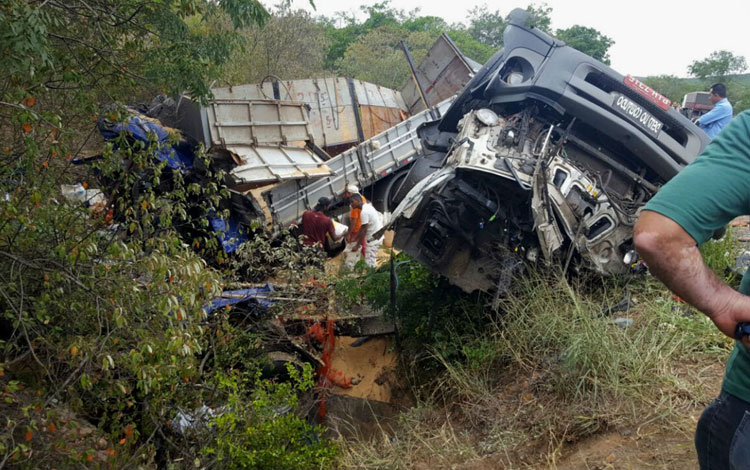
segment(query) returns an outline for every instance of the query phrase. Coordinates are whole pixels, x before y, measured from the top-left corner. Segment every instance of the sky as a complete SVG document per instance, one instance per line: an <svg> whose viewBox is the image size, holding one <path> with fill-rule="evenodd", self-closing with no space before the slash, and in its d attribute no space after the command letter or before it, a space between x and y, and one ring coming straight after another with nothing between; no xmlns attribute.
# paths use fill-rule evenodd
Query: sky
<svg viewBox="0 0 750 470"><path fill-rule="evenodd" d="M695 60L705 58L713 51L725 49L750 61L750 0L714 0L705 3L687 0L632 0L617 2L610 0L549 0L545 3L552 8L552 31L578 24L594 28L615 41L609 52L612 67L620 73L641 76L668 74L687 77L687 66ZM443 0L392 0L391 6L407 11L420 8L419 15L440 16L450 23L466 21L468 9L484 3L506 15L515 7L524 7L530 3L540 5L542 1L521 1L495 2L484 0L447 1ZM373 4L374 0L351 0L347 1L315 0L317 11L312 13L330 16L341 10L352 12L362 17L358 6ZM313 11L308 0L293 0L292 6Z"/></svg>

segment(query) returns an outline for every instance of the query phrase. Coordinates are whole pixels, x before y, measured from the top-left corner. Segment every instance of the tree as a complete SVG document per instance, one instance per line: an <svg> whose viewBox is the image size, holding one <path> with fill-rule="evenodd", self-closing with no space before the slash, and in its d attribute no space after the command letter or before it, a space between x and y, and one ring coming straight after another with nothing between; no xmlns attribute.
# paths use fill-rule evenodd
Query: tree
<svg viewBox="0 0 750 470"><path fill-rule="evenodd" d="M322 17L318 20L324 24L327 38L331 45L327 52L325 63L327 69L334 70L338 61L343 57L348 47L361 36L381 26L400 27L407 19L407 15L402 11L392 7L389 0L371 5L360 6L360 10L368 15L362 23L357 21L356 17L346 12L338 12L332 17ZM337 23L344 23L343 27L336 27Z"/></svg>
<svg viewBox="0 0 750 470"><path fill-rule="evenodd" d="M25 468L133 467L154 468L154 453L180 452L175 462L163 462L171 468L194 468L202 446L171 448L175 441L166 437L177 406L193 409L210 398L217 386L203 368L222 374L198 356L215 342L213 326L227 319L222 312L208 321L203 307L220 293L225 276L195 253L217 238L177 234L180 224L201 227L208 212L221 213L227 195L221 172L214 170L200 148L195 157L205 171L197 182L159 161L160 145L151 133L148 142L130 140L127 131L106 145L92 138L94 121L119 123L131 117L122 104L134 104L161 91L190 93L198 100L210 97L210 84L219 74L239 43L236 30L265 22L269 15L257 0L5 0L0 9L0 210L0 383L3 393L3 426L0 430L0 467ZM248 419L242 427L267 425L279 431L277 442L255 441L287 452L291 440L304 452L316 436L301 419L291 427L273 403L259 423ZM89 208L63 198L60 185L79 182L92 187L98 183L109 197L102 207ZM97 420L97 433L71 446L61 428L77 427L69 412ZM330 468L329 451L323 448L301 468ZM191 28L191 22L226 15L227 28ZM99 154L90 171L70 165L74 157ZM232 411L247 416L251 409L241 409L249 393L245 388ZM231 441L233 450L252 452L258 449L239 448ZM202 465L214 467L209 454ZM94 462L95 452L107 459ZM163 436L171 446L159 444ZM253 368L243 357L243 367Z"/></svg>
<svg viewBox="0 0 750 470"><path fill-rule="evenodd" d="M543 2L541 5L537 6L535 4L531 4L526 7L526 10L534 16L534 20L531 26L533 26L548 34L552 34L551 25L551 18L552 8Z"/></svg>
<svg viewBox="0 0 750 470"><path fill-rule="evenodd" d="M447 31L449 27L445 20L439 17L431 16L417 16L418 9L411 12L407 15L407 19L403 22L402 26L407 30L411 32L434 32L441 33Z"/></svg>
<svg viewBox="0 0 750 470"><path fill-rule="evenodd" d="M681 102L685 94L694 91L698 91L704 88L701 84L693 83L687 80L679 78L673 75L660 75L643 78L643 82L655 90L674 101Z"/></svg>
<svg viewBox="0 0 750 470"><path fill-rule="evenodd" d="M404 11L391 7L391 0L386 0L370 5L366 5L360 6L360 10L367 14L367 17L362 24L363 30L368 31L384 26L397 26L402 24L406 18Z"/></svg>
<svg viewBox="0 0 750 470"><path fill-rule="evenodd" d="M503 34L508 21L508 17L503 17L499 10L491 11L487 5L484 4L473 8L468 12L469 18L469 23L466 30L473 38L482 43L495 48L501 47L503 43ZM534 4L529 4L526 8L527 12L533 15L533 21L527 26L533 26L549 34L550 30L552 8L544 4L537 6Z"/></svg>
<svg viewBox="0 0 750 470"><path fill-rule="evenodd" d="M729 83L727 95L730 97L735 115L750 108L750 85L733 81Z"/></svg>
<svg viewBox="0 0 750 470"><path fill-rule="evenodd" d="M410 71L402 49L399 45L400 40L404 39L416 64L419 63L426 54L438 36L436 33L422 32L406 33L401 27L389 25L377 28L362 36L350 45L343 57L338 64L338 71L343 74L390 88L400 88L409 79Z"/></svg>
<svg viewBox="0 0 750 470"><path fill-rule="evenodd" d="M483 65L494 53L497 49L480 42L475 39L467 32L463 29L453 29L453 28L448 31L448 35L454 42L461 52L467 57Z"/></svg>
<svg viewBox="0 0 750 470"><path fill-rule="evenodd" d="M565 42L570 46L606 64L610 64L608 53L609 48L614 44L614 41L593 28L577 25L565 29L557 30L556 34L557 38Z"/></svg>
<svg viewBox="0 0 750 470"><path fill-rule="evenodd" d="M117 89L137 83L143 86L170 86L167 91L175 93L187 91L198 97L208 96L208 79L216 75L218 66L227 61L237 39L228 31L191 33L186 26L185 18L192 15L210 16L228 13L234 27L265 23L269 15L257 0L224 0L217 2L207 0L186 2L175 0L152 2L144 0L42 1L9 0L0 12L0 48L9 52L0 56L0 68L4 80L13 77L19 82L26 83L25 92L35 92L44 88L70 90L97 89L112 97Z"/></svg>
<svg viewBox="0 0 750 470"><path fill-rule="evenodd" d="M363 28L357 21L355 17L345 12L339 12L333 17L322 17L318 18L318 22L323 25L327 41L330 45L326 52L325 63L326 70L334 70L338 61L342 58L347 49L362 33ZM344 26L336 27L343 22Z"/></svg>
<svg viewBox="0 0 750 470"><path fill-rule="evenodd" d="M725 50L713 51L707 58L701 60L697 60L688 66L688 73L693 76L703 79L710 79L718 81L725 81L728 75L742 72L747 69L747 63L744 56L736 56L729 51Z"/></svg>
<svg viewBox="0 0 750 470"><path fill-rule="evenodd" d="M503 35L506 24L505 19L499 10L490 11L486 4L475 7L468 11L469 21L466 31L477 41L488 46L495 48L501 47L503 43Z"/></svg>
<svg viewBox="0 0 750 470"><path fill-rule="evenodd" d="M324 25L319 23L307 12L301 9L293 10L287 2L279 5L273 10L273 14L263 27L253 26L241 30L241 47L237 48L223 70L222 76L228 84L258 83L270 74L285 79L306 78L322 74L325 67L325 57L329 42L326 36Z"/></svg>

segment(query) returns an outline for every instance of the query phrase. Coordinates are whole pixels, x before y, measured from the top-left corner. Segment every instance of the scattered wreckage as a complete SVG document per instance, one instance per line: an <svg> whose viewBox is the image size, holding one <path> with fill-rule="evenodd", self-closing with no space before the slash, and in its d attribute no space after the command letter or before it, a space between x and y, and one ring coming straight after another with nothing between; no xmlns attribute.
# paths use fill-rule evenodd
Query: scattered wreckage
<svg viewBox="0 0 750 470"><path fill-rule="evenodd" d="M256 224L275 231L294 222L322 196L339 199L348 183L357 183L380 210L391 214L386 228L395 229L394 245L466 291L504 291L522 263L541 263L614 275L628 272L638 258L632 243L632 228L639 211L660 186L692 161L709 142L705 134L671 106L669 100L633 77L624 75L531 26L531 15L518 8L511 13L504 37L504 47L481 68L463 55L444 34L413 73L413 79L399 92L352 79L336 78L283 81L273 78L259 84L213 89L215 99L205 108L185 97L155 105L145 114L181 131L193 144L203 143L216 164L228 171L231 194L231 220L212 221L229 253L248 235L241 228Z"/></svg>
<svg viewBox="0 0 750 470"><path fill-rule="evenodd" d="M213 89L215 98L205 107L184 96L176 100L160 97L122 122L98 121L101 134L110 141L122 136L158 147L155 157L165 163L165 171L177 171L200 183L200 171L194 157L197 146L203 145L215 166L224 170L231 197L224 203L230 217L211 216L209 222L226 253L233 253L260 226L274 233L299 220L304 211L313 207L321 196L339 200L349 182L357 184L378 208L389 215L386 227L395 230L394 245L465 291L504 292L524 264L558 265L564 269L588 269L607 275L626 273L637 260L631 234L638 212L661 186L695 158L709 142L706 135L670 105L669 100L631 76L625 76L532 27L524 10L513 10L505 31L504 47L482 67L463 56L446 35L441 36L420 66L414 67L412 79L399 92L345 77L286 81L273 78L259 84ZM236 319L270 332L267 352L275 371L303 360L316 366L321 384L334 383L340 378L330 366L334 332L362 336L393 333L393 324L376 313L329 320L327 298L311 296L310 303L321 302L317 320L306 312L280 325L260 313L283 297L268 284L228 290L205 306L208 313L231 305ZM105 192L72 186L62 188L66 198L105 207ZM176 416L179 432L204 419L205 409ZM181 139L175 143L173 129L179 130ZM344 377L343 386L352 386L351 377ZM306 297L295 291L296 301Z"/></svg>

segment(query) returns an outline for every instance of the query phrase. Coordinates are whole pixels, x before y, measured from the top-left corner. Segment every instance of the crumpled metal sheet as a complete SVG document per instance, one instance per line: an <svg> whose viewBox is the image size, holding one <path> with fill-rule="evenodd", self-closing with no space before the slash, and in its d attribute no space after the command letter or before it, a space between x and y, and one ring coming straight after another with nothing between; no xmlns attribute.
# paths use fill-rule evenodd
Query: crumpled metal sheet
<svg viewBox="0 0 750 470"><path fill-rule="evenodd" d="M229 172L241 183L264 183L300 179L307 179L328 176L333 174L330 168L308 149L303 147L279 146L264 146L237 145L227 147L228 151L235 155L241 163Z"/></svg>

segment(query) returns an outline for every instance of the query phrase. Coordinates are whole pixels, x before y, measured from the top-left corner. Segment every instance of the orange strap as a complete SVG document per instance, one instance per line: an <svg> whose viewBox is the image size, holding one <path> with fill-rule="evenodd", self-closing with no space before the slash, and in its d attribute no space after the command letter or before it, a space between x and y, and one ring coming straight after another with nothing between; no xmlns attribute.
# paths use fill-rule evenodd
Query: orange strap
<svg viewBox="0 0 750 470"><path fill-rule="evenodd" d="M352 235L356 235L359 231L361 227L361 209L352 208L350 212L350 231Z"/></svg>

